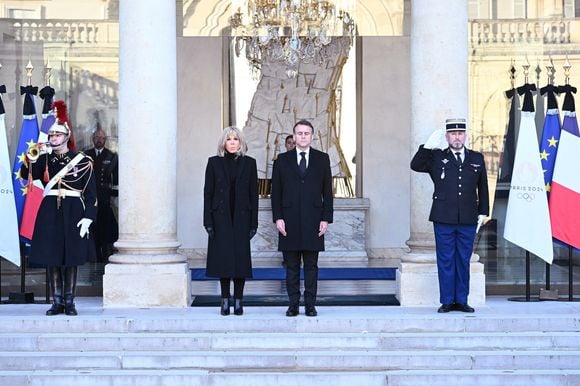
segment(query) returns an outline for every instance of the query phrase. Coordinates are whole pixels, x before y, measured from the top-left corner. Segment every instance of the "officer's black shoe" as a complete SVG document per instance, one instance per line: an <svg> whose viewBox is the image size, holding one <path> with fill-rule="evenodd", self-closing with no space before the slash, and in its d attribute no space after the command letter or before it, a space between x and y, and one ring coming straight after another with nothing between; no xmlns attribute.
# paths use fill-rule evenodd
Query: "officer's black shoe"
<svg viewBox="0 0 580 386"><path fill-rule="evenodd" d="M229 298L222 298L221 301L220 313L222 316L226 316L230 314L230 305Z"/></svg>
<svg viewBox="0 0 580 386"><path fill-rule="evenodd" d="M299 307L296 305L290 305L287 310L286 312L286 316L289 317L294 317L298 315L299 313Z"/></svg>
<svg viewBox="0 0 580 386"><path fill-rule="evenodd" d="M472 313L475 311L474 308L473 308L466 303L467 304L455 304L455 310L468 313Z"/></svg>
<svg viewBox="0 0 580 386"><path fill-rule="evenodd" d="M309 317L313 317L317 316L317 311L315 307L313 306L306 306L305 311L305 315Z"/></svg>
<svg viewBox="0 0 580 386"><path fill-rule="evenodd" d="M453 304L442 304L437 311L439 313L447 313L453 310Z"/></svg>

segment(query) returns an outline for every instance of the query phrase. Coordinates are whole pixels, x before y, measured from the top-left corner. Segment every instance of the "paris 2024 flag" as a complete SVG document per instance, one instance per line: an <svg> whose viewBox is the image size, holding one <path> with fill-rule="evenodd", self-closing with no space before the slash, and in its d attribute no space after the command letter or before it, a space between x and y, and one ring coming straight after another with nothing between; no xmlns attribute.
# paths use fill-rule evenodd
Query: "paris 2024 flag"
<svg viewBox="0 0 580 386"><path fill-rule="evenodd" d="M5 113L3 103L0 95L0 214L0 255L14 264L20 267L20 250L18 232L18 221L11 174L11 168L8 150L5 123ZM0 94L6 92L3 84L0 88Z"/></svg>
<svg viewBox="0 0 580 386"><path fill-rule="evenodd" d="M539 148L533 111L522 111L514 163L513 173L511 182L506 215L504 234L505 239L536 255L551 264L553 260L553 249L547 195L545 189L543 173L538 147Z"/></svg>
<svg viewBox="0 0 580 386"><path fill-rule="evenodd" d="M550 213L553 237L580 250L580 135L575 111L564 111L564 116L557 157L555 163L550 198Z"/></svg>

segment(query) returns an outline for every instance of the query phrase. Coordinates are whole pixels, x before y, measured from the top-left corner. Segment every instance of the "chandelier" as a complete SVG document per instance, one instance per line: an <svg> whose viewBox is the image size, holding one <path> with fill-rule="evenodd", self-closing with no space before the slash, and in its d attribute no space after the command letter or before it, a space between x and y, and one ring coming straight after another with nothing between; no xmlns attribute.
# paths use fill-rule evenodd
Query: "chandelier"
<svg viewBox="0 0 580 386"><path fill-rule="evenodd" d="M286 73L289 78L294 78L298 72L299 63L308 63L323 64L329 53L327 51L333 36L344 36L352 38L356 35L356 28L353 19L347 10L353 9L350 4L352 0L342 0L338 11L336 5L332 1L324 0L233 0L233 13L230 19L232 33L235 37L234 42L234 47L237 57L245 48L245 54L253 71L257 74L264 63L284 63L286 67Z"/></svg>

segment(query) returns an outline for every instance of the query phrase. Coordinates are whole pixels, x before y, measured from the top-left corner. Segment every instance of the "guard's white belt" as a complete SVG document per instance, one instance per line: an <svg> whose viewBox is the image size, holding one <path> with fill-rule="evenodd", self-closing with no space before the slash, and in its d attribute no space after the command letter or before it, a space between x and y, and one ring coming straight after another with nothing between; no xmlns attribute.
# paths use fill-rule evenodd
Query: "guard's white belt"
<svg viewBox="0 0 580 386"><path fill-rule="evenodd" d="M79 191L75 191L66 189L62 189L58 190L59 189L53 189L48 191L47 196L51 196L72 197L81 197L81 192Z"/></svg>

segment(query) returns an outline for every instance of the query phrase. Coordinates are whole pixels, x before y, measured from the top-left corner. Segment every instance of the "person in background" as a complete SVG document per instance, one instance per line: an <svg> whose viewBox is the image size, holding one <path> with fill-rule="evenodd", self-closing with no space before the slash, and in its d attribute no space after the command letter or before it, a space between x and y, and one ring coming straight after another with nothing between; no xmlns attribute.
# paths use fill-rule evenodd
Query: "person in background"
<svg viewBox="0 0 580 386"><path fill-rule="evenodd" d="M204 195L204 212L203 223L208 235L208 247L206 267L206 276L220 279L221 298L220 313L225 316L230 314L230 282L234 281L234 315L243 315L243 292L246 278L252 278L250 241L258 230L258 190L257 169L255 159L246 155L247 145L240 130L234 127L228 127L223 130L218 142L217 155L208 158L205 174Z"/></svg>
<svg viewBox="0 0 580 386"><path fill-rule="evenodd" d="M468 305L470 264L476 232L489 214L489 197L487 177L483 154L464 147L466 136L466 119L447 119L445 129L435 131L425 143L419 147L410 164L412 170L429 174L434 184L433 200L429 220L433 222L434 228L439 285L441 307L437 309L439 313L446 313L454 310L471 313L475 310ZM443 136L447 143L441 146Z"/></svg>
<svg viewBox="0 0 580 386"><path fill-rule="evenodd" d="M113 243L118 240L118 223L113 212L111 205L111 199L118 196L118 155L105 147L107 138L106 133L101 128L97 128L92 136L92 140L94 147L86 151L85 154L93 159L97 188L98 207L96 220L92 227L95 238L98 262L106 262L108 258L114 251Z"/></svg>
<svg viewBox="0 0 580 386"><path fill-rule="evenodd" d="M294 139L293 135L288 135L285 139L285 145L286 151L290 151L294 149L296 145Z"/></svg>
<svg viewBox="0 0 580 386"><path fill-rule="evenodd" d="M44 186L44 195L37 214L31 245L29 260L31 264L47 267L53 302L46 315L52 316L64 313L70 316L78 315L74 302L76 289L78 266L90 261L94 261L96 256L93 236L89 230L91 223L95 220L97 212L97 192L92 160L81 152L71 151L68 147L71 131L67 123L66 104L62 101L55 101L53 107L56 112L56 120L48 132L49 146L44 146L38 155L27 152L27 162L23 163L20 172L24 179L32 172L32 178L41 180Z"/></svg>

